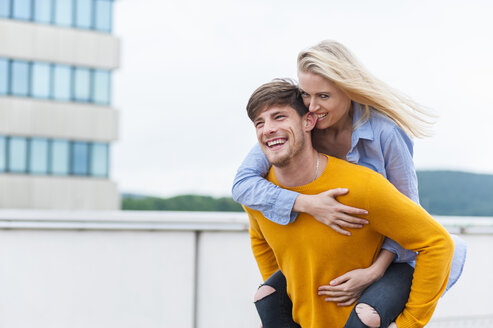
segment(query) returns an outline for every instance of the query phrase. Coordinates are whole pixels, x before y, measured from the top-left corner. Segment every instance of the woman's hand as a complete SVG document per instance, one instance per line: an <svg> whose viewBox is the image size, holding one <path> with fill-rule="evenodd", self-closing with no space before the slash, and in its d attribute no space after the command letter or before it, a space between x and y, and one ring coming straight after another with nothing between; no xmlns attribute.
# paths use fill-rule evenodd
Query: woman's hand
<svg viewBox="0 0 493 328"><path fill-rule="evenodd" d="M348 236L352 234L342 228L362 228L364 224L368 224L367 220L356 217L351 215L365 215L369 213L365 210L344 205L336 201L336 197L347 194L349 189L343 188L337 188L314 195L310 195L300 194L294 203L293 210L297 212L304 212L311 215L320 222L330 227L337 232Z"/></svg>
<svg viewBox="0 0 493 328"><path fill-rule="evenodd" d="M373 269L370 267L366 269L358 269L350 271L343 275L331 281L329 285L320 286L318 289L318 295L326 295L325 301L330 302L338 302L337 306L349 306L355 302L366 288L381 277L381 275L375 273Z"/></svg>

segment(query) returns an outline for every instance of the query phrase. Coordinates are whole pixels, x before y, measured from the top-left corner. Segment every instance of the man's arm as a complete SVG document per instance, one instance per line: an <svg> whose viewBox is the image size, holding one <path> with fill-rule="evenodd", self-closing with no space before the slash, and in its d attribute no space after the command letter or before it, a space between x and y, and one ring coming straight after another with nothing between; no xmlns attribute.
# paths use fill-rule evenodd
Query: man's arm
<svg viewBox="0 0 493 328"><path fill-rule="evenodd" d="M274 253L265 239L261 231L254 214L252 214L253 210L246 210L248 215L250 223L250 228L249 230L252 250L261 274L264 281L265 281L273 274L279 269Z"/></svg>
<svg viewBox="0 0 493 328"><path fill-rule="evenodd" d="M416 259L416 265L409 299L404 310L395 322L399 328L416 327L424 327L430 319L437 304L439 298L444 291L447 283L454 248L454 244L446 230L427 213L424 209L402 194L384 178L378 175L373 175L369 181L368 196L368 210L372 215L369 227L394 240L407 249L411 249L419 253Z"/></svg>

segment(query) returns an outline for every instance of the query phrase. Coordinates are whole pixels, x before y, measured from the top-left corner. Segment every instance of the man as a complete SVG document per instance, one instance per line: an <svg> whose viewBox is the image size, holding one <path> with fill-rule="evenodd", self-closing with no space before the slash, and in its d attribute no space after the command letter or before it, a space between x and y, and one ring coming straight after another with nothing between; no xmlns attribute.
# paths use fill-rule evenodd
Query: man
<svg viewBox="0 0 493 328"><path fill-rule="evenodd" d="M259 144L272 166L266 179L285 188L307 194L314 194L343 185L351 191L339 201L351 206L368 209L367 219L371 223L364 228L353 231L351 239L341 235L304 213L300 213L298 219L290 225L282 226L269 221L259 212L245 207L250 219L250 233L253 251L264 281L280 268L287 281L287 291L293 303L292 318L304 328L343 327L353 307L339 307L333 302L325 302L323 297L317 295L317 287L348 271L369 266L378 254L384 237L390 237L404 247L418 252L410 296L405 308L396 321L397 327L423 327L430 319L439 297L445 289L454 248L453 242L444 228L435 221L419 206L400 193L382 176L366 168L318 153L311 145L311 131L316 123L316 117L308 112L300 98L296 86L286 80L278 80L263 85L252 94L247 107L248 114L256 129Z"/></svg>

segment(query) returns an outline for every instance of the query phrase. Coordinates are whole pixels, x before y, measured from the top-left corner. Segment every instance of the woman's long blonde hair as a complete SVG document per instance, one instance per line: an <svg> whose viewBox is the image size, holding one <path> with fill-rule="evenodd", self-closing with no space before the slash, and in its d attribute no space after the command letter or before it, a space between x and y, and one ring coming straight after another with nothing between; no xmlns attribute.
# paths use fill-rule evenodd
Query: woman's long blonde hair
<svg viewBox="0 0 493 328"><path fill-rule="evenodd" d="M376 78L363 67L346 47L336 41L326 40L314 46L300 52L298 56L298 71L309 72L322 76L332 82L344 92L350 99L363 105L365 110L363 117L357 124L362 124L370 118L370 107L389 117L410 136L419 137L431 136L434 120L436 116L406 96Z"/></svg>

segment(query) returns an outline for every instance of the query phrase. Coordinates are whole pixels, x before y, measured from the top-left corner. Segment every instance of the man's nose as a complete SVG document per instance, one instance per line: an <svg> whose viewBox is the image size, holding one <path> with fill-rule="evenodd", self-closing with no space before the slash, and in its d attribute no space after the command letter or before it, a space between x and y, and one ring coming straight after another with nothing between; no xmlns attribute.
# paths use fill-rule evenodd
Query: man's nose
<svg viewBox="0 0 493 328"><path fill-rule="evenodd" d="M266 121L264 124L264 134L268 135L275 134L273 133L277 132L277 127L275 123L276 122Z"/></svg>

